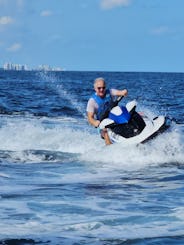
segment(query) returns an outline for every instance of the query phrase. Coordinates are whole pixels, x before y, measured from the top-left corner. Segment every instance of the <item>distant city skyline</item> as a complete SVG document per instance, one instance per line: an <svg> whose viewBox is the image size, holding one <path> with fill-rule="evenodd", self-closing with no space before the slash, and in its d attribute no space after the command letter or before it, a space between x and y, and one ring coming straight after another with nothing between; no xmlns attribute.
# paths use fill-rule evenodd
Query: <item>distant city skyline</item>
<svg viewBox="0 0 184 245"><path fill-rule="evenodd" d="M1 66L1 69L6 70L11 70L22 71L37 70L52 71L63 71L64 69L60 67L52 67L48 65L44 64L43 66L43 64L33 68L34 67L30 68L27 64L18 64L9 62L5 62L3 66L2 68Z"/></svg>

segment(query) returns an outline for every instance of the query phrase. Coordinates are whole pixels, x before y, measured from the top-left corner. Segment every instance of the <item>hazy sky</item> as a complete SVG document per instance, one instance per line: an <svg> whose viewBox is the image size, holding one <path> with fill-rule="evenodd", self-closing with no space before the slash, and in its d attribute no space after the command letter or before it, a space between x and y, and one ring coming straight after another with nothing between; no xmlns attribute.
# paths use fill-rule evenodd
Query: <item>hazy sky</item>
<svg viewBox="0 0 184 245"><path fill-rule="evenodd" d="M0 0L0 66L7 62L26 64L30 67L34 67L40 64L47 64L53 67L63 67L67 70L130 71L155 71L178 72L184 72L184 0Z"/></svg>

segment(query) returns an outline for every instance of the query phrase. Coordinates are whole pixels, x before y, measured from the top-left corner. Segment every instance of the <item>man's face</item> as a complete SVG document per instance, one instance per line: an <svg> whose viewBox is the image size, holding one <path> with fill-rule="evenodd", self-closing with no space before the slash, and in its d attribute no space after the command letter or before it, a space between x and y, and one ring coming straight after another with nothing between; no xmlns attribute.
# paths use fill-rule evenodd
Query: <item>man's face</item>
<svg viewBox="0 0 184 245"><path fill-rule="evenodd" d="M106 89L105 84L103 80L99 80L97 81L96 82L94 88L98 96L103 97L105 96Z"/></svg>

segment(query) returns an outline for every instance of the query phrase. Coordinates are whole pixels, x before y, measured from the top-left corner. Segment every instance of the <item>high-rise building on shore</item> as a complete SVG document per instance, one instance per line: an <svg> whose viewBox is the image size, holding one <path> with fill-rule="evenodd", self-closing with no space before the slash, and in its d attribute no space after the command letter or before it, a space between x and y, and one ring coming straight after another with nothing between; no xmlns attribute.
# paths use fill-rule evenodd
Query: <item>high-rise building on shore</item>
<svg viewBox="0 0 184 245"><path fill-rule="evenodd" d="M27 65L15 64L9 63L5 63L3 67L4 70L12 70L21 71L28 70L28 69Z"/></svg>

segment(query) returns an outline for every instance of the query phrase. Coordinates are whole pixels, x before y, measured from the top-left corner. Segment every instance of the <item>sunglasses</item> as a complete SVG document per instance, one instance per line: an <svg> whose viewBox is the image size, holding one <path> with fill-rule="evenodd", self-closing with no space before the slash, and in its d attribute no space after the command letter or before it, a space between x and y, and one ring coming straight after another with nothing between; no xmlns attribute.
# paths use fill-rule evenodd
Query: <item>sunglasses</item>
<svg viewBox="0 0 184 245"><path fill-rule="evenodd" d="M103 89L103 90L107 87L97 87L98 90Z"/></svg>

